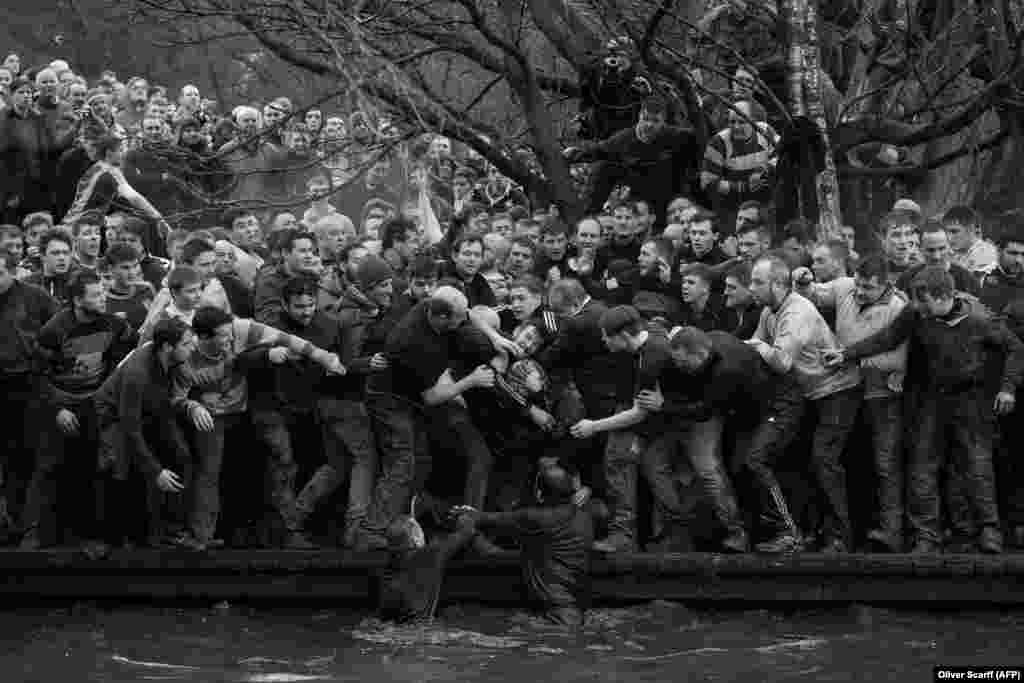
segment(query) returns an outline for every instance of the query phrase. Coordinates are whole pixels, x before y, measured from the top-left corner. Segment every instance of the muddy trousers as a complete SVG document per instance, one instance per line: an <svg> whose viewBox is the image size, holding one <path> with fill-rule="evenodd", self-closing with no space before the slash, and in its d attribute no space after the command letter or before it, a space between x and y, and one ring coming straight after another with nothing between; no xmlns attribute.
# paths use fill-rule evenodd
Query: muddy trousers
<svg viewBox="0 0 1024 683"><path fill-rule="evenodd" d="M110 461L108 454L114 446L112 429L101 429L91 400L70 408L79 420L79 431L72 435L62 433L56 425L56 410L45 410L46 421L40 433L34 469L27 491L23 519L25 530L35 530L42 546L52 545L60 541L61 519L71 525L70 530L80 537L98 539L114 536L110 525L116 524L117 515L107 513L107 505L120 498L118 494L121 488L109 475L109 469L100 465ZM68 496L60 501L61 488ZM61 479L69 485L63 488Z"/></svg>
<svg viewBox="0 0 1024 683"><path fill-rule="evenodd" d="M189 525L193 535L201 542L209 542L214 536L220 516L220 475L223 463L226 434L248 419L244 414L214 416L214 428L208 432L195 430L195 462L192 486L194 490ZM271 461L269 469L270 487L270 496L273 507L282 515L294 505L295 496L294 487L297 468L291 450L286 421L281 413L274 411L253 413L252 424L258 432L259 438L270 449Z"/></svg>
<svg viewBox="0 0 1024 683"><path fill-rule="evenodd" d="M772 535L786 533L798 537L798 531L774 471L775 466L797 436L806 407L800 388L790 381L780 386L760 422L753 429L739 433L736 438L736 455L755 492L760 523Z"/></svg>
<svg viewBox="0 0 1024 683"><path fill-rule="evenodd" d="M917 539L940 543L942 539L940 523L939 472L945 465L963 473L967 499L975 527L979 530L989 527L998 529L1000 524L997 504L992 452L995 421L991 397L978 387L972 390L946 393L931 391L922 396L917 415L916 437L911 447L907 471L908 481L908 514L911 527Z"/></svg>
<svg viewBox="0 0 1024 683"><path fill-rule="evenodd" d="M317 421L321 430L327 462L319 467L295 498L294 503L282 512L288 531L300 531L319 504L330 496L348 479L349 493L346 511L346 545L351 544L353 534L365 521L369 512L377 465L377 449L370 418L365 405L360 402L332 399L322 399L318 405Z"/></svg>
<svg viewBox="0 0 1024 683"><path fill-rule="evenodd" d="M429 453L424 418L421 410L412 404L389 394L368 393L366 407L378 445L379 471L374 485L366 523L367 528L374 533L383 534L395 516L408 513L411 499L425 481L424 470L429 468Z"/></svg>
<svg viewBox="0 0 1024 683"><path fill-rule="evenodd" d="M642 452L640 463L643 474L651 488L656 508L667 522L678 525L685 524L685 506L676 487L673 463L680 451L684 452L697 476L706 499L714 509L717 521L730 533L742 531L743 527L734 491L722 459L723 417L714 417L708 420L696 422L651 439Z"/></svg>

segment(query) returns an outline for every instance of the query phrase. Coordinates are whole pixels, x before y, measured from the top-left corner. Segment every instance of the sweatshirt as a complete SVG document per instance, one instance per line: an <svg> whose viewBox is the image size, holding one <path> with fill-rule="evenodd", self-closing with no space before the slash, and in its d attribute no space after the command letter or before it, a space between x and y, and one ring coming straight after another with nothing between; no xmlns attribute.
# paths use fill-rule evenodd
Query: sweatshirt
<svg viewBox="0 0 1024 683"><path fill-rule="evenodd" d="M187 362L177 367L172 375L171 405L189 417L196 407L205 407L214 417L243 413L248 409L248 396L247 369L244 364L236 362L240 354L257 346L282 346L299 355L310 358L320 349L303 339L247 319L235 319L231 322L233 335L230 351L217 356L210 356L197 349Z"/></svg>

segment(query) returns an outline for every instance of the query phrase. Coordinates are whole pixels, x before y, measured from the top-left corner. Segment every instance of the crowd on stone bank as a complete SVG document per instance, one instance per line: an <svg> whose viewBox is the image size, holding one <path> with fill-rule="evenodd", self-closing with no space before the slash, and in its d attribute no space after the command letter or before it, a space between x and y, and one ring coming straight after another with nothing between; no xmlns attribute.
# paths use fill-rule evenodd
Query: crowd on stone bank
<svg viewBox="0 0 1024 683"><path fill-rule="evenodd" d="M11 54L0 67L0 399L3 416L1 524L7 543L29 549L75 543L214 549L226 545L382 549L401 540L410 511L429 527L444 527L452 503L491 513L531 507L553 498L586 512L597 537L582 526L585 544L598 551L851 552L1002 552L1005 545L1024 546L1024 481L1016 446L1023 423L1015 398L1024 368L1024 225L1019 218L985 222L967 206L929 218L911 199L900 200L868 236L847 228L823 243L805 220L775 225L767 191L777 180L776 137L756 103L741 101L703 151L686 129L667 125L664 102L648 98L633 129L565 152L572 161L611 164L635 180L631 197L614 196L593 214L570 225L469 150L431 134L406 141L382 118L296 109L286 97L223 114L191 84L174 93L136 77L122 84L113 72L89 82L63 61L28 70ZM488 554L515 541L483 526L471 539L474 552ZM564 524L551 514L536 524Z"/></svg>

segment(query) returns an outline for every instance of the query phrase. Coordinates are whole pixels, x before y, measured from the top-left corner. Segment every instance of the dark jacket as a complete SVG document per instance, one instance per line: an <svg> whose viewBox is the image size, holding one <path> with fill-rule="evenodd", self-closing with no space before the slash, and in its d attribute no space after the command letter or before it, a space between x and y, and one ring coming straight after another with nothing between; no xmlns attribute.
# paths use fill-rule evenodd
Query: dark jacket
<svg viewBox="0 0 1024 683"><path fill-rule="evenodd" d="M41 288L22 281L14 281L8 291L0 294L0 377L14 375L27 375L36 369L35 347L37 335L44 326L60 309L58 302Z"/></svg>
<svg viewBox="0 0 1024 683"><path fill-rule="evenodd" d="M953 279L955 290L977 297L980 293L980 286L976 276L957 264L950 264L948 272ZM896 287L909 295L911 291L911 286L914 278L927 266L920 264L909 268L900 275L896 282Z"/></svg>
<svg viewBox="0 0 1024 683"><path fill-rule="evenodd" d="M465 294L468 300L469 307L481 306L496 307L497 299L490 285L481 273L477 272L471 280L467 282L460 276L454 263L446 261L441 270L441 278L452 278L463 284Z"/></svg>
<svg viewBox="0 0 1024 683"><path fill-rule="evenodd" d="M521 562L529 600L534 606L544 610L564 607L585 609L589 607L591 594L590 577L591 547L594 536L593 522L591 512L568 503L547 507L533 507L507 512L482 514L477 523L480 527L494 527L515 530L522 547Z"/></svg>
<svg viewBox="0 0 1024 683"><path fill-rule="evenodd" d="M93 397L101 422L117 423L127 461L135 463L149 480L153 480L168 463L161 463L154 454L154 450L146 440L143 428L155 423L174 425L177 419L170 402L170 380L157 358L152 344L146 344L130 354L105 381ZM172 454L176 465L190 461L187 447L182 440L172 440L172 443L161 443L161 452Z"/></svg>
<svg viewBox="0 0 1024 683"><path fill-rule="evenodd" d="M611 353L605 344L599 322L607 307L601 302L590 299L576 315L564 319L558 335L553 343L539 353L537 359L549 372L556 375L562 372L570 373L588 408L588 415L595 417L594 410L599 403L616 402L632 402L634 379L632 355L625 353Z"/></svg>
<svg viewBox="0 0 1024 683"><path fill-rule="evenodd" d="M41 289L54 299L61 306L67 306L71 304L70 296L68 292L68 284L75 271L73 265L66 274L50 276L46 276L42 270L25 278L24 282Z"/></svg>
<svg viewBox="0 0 1024 683"><path fill-rule="evenodd" d="M708 333L714 346L708 363L697 375L685 375L681 373L668 373L662 388L665 401L661 412L670 424L677 424L682 421L704 421L714 417L734 417L739 424L752 426L760 420L770 399L774 378L757 351L724 331L712 331Z"/></svg>
<svg viewBox="0 0 1024 683"><path fill-rule="evenodd" d="M923 317L908 305L889 327L847 348L844 355L849 362L893 349L905 340L911 340L911 349L918 348L922 355L922 372L918 374L927 389L949 393L968 391L983 386L990 352L997 352L1005 356L1005 362L998 390L1013 393L1024 375L1024 344L1002 323L997 321L974 300L957 295L952 313L942 318Z"/></svg>
<svg viewBox="0 0 1024 683"><path fill-rule="evenodd" d="M998 267L983 278L979 298L982 304L995 314L999 315L1012 303L1017 300L1024 299L1024 274L1017 276L1010 275Z"/></svg>
<svg viewBox="0 0 1024 683"><path fill-rule="evenodd" d="M376 310L365 298L355 296L355 292L350 291L340 299L337 310L341 339L341 360L351 376L346 385L346 396L352 400L362 401L366 376L372 373L370 362L373 355L386 352L388 336L407 311L393 307L385 311Z"/></svg>

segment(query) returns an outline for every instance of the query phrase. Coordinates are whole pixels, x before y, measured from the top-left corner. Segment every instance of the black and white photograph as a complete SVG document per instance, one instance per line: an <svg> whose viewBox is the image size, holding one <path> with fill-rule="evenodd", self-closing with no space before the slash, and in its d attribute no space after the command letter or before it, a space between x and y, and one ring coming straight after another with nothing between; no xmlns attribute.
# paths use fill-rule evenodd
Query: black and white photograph
<svg viewBox="0 0 1024 683"><path fill-rule="evenodd" d="M0 669L4 683L604 682L1024 681L1024 400L1024 184L1024 48L1023 0L0 0Z"/></svg>

